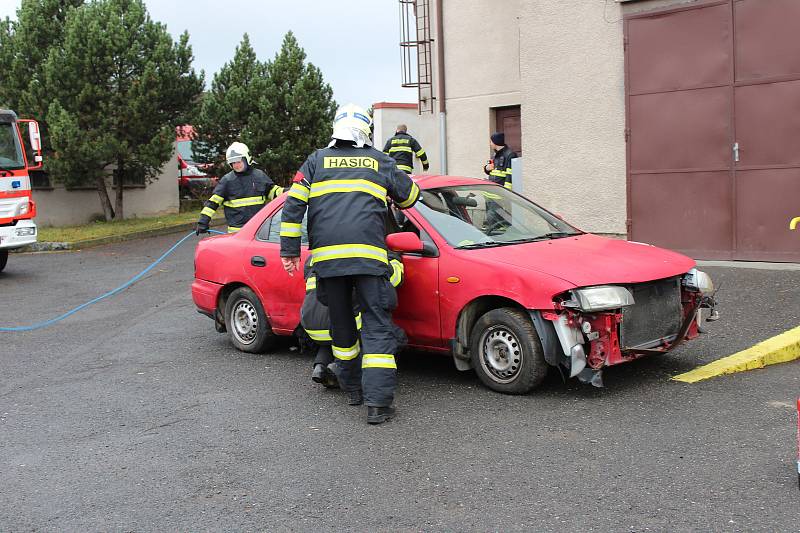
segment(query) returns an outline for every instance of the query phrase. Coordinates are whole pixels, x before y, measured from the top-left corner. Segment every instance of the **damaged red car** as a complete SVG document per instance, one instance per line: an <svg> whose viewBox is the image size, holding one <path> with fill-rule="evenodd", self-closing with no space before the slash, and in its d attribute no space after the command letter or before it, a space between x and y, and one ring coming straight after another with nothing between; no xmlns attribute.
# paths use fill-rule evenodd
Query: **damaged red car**
<svg viewBox="0 0 800 533"><path fill-rule="evenodd" d="M387 206L387 246L402 254L406 274L393 320L407 332L408 348L450 356L459 370L474 370L482 382L493 390L514 394L526 393L540 384L550 367L559 367L566 375L600 386L604 368L645 356L657 356L699 336L701 320L715 318L712 280L689 257L650 245L607 238L583 232L524 197L485 180L443 176L424 176L414 178L421 190L420 202L404 212ZM192 295L198 311L212 318L218 331L228 333L235 348L249 352L267 352L277 335L292 335L298 325L305 284L300 276L288 277L279 259L279 231L284 195L267 205L238 233L204 239L197 245ZM307 231L303 223L303 261L308 255Z"/></svg>

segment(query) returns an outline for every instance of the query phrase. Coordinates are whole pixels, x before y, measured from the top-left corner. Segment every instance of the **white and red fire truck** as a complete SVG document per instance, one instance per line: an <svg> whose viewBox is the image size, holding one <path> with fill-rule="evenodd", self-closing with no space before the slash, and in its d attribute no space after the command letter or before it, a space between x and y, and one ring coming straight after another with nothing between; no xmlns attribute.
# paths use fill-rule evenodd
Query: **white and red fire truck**
<svg viewBox="0 0 800 533"><path fill-rule="evenodd" d="M37 228L33 219L36 214L36 207L32 198L29 171L42 168L41 143L38 124L35 120L19 119L13 111L0 109L0 272L4 269L7 263L9 250L35 243L37 238ZM33 154L33 164L29 164L20 129L23 124L27 125L30 142L30 148Z"/></svg>

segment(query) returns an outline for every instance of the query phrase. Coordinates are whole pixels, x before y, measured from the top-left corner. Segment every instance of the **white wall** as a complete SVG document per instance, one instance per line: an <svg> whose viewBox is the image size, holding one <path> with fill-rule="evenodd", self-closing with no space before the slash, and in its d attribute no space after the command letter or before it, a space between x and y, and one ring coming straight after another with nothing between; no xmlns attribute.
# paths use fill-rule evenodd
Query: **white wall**
<svg viewBox="0 0 800 533"><path fill-rule="evenodd" d="M375 147L382 151L385 141L395 134L396 126L400 124L406 124L408 128L408 133L415 138L426 152L431 165L428 173L438 173L440 168L438 129L435 122L430 114L419 115L417 108L384 107L374 108L373 117L375 127L374 136ZM414 160L414 173L423 173L421 165L415 155Z"/></svg>
<svg viewBox="0 0 800 533"><path fill-rule="evenodd" d="M33 190L33 198L37 205L36 223L40 226L65 226L85 224L95 216L103 214L97 190L66 190L61 184L55 184L53 190ZM178 213L179 209L178 186L177 155L174 151L171 159L164 165L159 179L142 188L126 188L124 192L124 208L125 218L139 218ZM108 191L113 206L115 192L109 182Z"/></svg>

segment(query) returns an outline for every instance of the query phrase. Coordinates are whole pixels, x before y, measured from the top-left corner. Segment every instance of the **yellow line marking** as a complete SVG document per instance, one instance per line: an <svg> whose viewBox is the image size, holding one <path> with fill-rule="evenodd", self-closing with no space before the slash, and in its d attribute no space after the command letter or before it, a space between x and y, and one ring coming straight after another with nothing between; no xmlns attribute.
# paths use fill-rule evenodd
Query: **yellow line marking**
<svg viewBox="0 0 800 533"><path fill-rule="evenodd" d="M726 374L730 374L764 367L768 365L787 362L800 358L800 325L781 334L766 340L747 349L682 374L673 377L672 380L688 383L693 383Z"/></svg>

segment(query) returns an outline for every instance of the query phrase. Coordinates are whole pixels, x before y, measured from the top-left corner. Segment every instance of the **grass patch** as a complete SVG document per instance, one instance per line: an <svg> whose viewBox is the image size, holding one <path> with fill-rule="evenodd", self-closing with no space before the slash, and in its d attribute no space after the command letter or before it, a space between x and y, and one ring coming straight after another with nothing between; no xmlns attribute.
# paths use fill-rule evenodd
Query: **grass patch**
<svg viewBox="0 0 800 533"><path fill-rule="evenodd" d="M198 221L200 210L194 211L148 218L137 218L107 222L95 222L79 226L55 227L38 228L38 242L74 242L111 236L163 228ZM219 211L214 218L224 216Z"/></svg>

